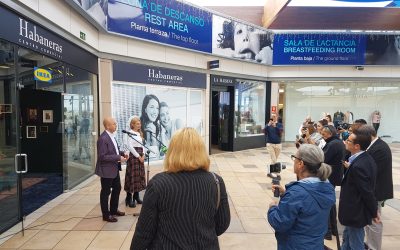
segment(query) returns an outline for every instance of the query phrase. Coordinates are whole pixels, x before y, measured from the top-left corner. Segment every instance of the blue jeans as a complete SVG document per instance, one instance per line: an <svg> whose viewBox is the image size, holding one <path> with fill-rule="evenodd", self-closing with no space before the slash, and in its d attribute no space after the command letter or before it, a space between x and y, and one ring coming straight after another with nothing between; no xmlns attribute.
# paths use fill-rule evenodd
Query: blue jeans
<svg viewBox="0 0 400 250"><path fill-rule="evenodd" d="M343 233L343 241L342 245L341 250L363 250L364 248L364 238L365 234L364 229L363 227L359 228L346 226Z"/></svg>

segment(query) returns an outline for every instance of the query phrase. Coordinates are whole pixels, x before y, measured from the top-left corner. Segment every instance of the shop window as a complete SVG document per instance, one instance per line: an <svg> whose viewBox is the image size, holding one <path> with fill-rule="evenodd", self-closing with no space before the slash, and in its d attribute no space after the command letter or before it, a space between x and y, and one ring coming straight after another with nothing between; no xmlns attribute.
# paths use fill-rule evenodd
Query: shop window
<svg viewBox="0 0 400 250"><path fill-rule="evenodd" d="M91 132L96 131L94 122L95 120L95 109L96 105L94 95L97 84L97 76L89 72L70 65L65 65L65 72L66 92L63 96L64 124L64 135L63 139L64 151L64 168L67 188L70 189L94 173L96 140Z"/></svg>
<svg viewBox="0 0 400 250"><path fill-rule="evenodd" d="M164 145L168 147L172 135L179 129L186 126L193 127L201 134L203 134L203 105L203 91L193 90L186 88L181 88L143 84L114 82L112 89L112 113L117 121L119 130L130 130L129 124L131 119L136 116L141 118L142 129L145 139L145 144L154 153L150 154L152 160L163 159L164 155L161 149ZM126 135L118 133L118 141L125 151Z"/></svg>
<svg viewBox="0 0 400 250"><path fill-rule="evenodd" d="M235 128L235 137L242 137L258 135L262 134L262 130L264 126L265 120L265 100L266 102L265 93L265 83L263 82L243 80L236 80L235 93L235 120L234 124Z"/></svg>
<svg viewBox="0 0 400 250"><path fill-rule="evenodd" d="M381 117L379 121L378 136L382 136L389 137L391 142L400 141L400 131L397 129L400 124L400 83L395 82L307 82L289 82L285 84L285 107L284 114L285 141L294 141L299 132L299 128L307 115L310 115L313 121L318 121L327 114L331 115L336 126L344 122L352 124L356 119L365 119L369 125L373 125L373 112L378 111ZM344 114L339 116L334 114Z"/></svg>

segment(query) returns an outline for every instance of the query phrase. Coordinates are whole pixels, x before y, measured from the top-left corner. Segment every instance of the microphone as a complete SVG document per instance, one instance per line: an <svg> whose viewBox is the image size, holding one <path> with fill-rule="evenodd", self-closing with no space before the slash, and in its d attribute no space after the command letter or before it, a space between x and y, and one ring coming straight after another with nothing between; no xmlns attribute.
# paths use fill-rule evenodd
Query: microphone
<svg viewBox="0 0 400 250"><path fill-rule="evenodd" d="M136 136L137 136L137 135L128 131L124 130L122 130L122 133L125 133L129 135Z"/></svg>

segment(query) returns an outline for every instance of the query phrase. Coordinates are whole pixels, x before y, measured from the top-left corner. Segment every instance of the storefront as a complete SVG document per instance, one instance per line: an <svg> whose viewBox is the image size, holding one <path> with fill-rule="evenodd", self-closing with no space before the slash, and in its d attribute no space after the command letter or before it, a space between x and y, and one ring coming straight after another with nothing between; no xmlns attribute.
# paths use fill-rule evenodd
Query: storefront
<svg viewBox="0 0 400 250"><path fill-rule="evenodd" d="M21 220L23 216L30 213L66 190L75 186L94 173L94 141L93 136L97 130L97 82L98 66L97 57L71 43L27 18L0 5L0 212L2 216L0 220L0 233Z"/></svg>
<svg viewBox="0 0 400 250"><path fill-rule="evenodd" d="M295 141L299 132L299 128L309 114L313 121L317 121L330 114L336 127L344 123L351 124L357 119L365 119L369 124L374 126L380 136L389 142L400 142L400 135L398 131L400 102L399 104L400 85L398 69L400 54L398 36L390 34L342 34L338 33L296 34L275 34L274 47L274 66L298 66L298 71L287 72L290 76L283 80L275 79L272 84L277 86L275 95L279 98L279 112L284 121L284 141Z"/></svg>
<svg viewBox="0 0 400 250"><path fill-rule="evenodd" d="M142 119L142 130L145 136L146 144L152 152L150 155L152 160L161 160L164 156L163 147L168 147L171 137L179 128L186 127L192 127L196 129L202 137L205 137L206 111L206 74L138 64L134 64L120 61L113 61L112 104L112 111L113 117L116 117L120 130L130 130L129 124L131 119L136 116ZM125 137L118 133L119 141L124 142Z"/></svg>
<svg viewBox="0 0 400 250"><path fill-rule="evenodd" d="M270 84L267 82L223 76L211 75L210 80L211 85L210 96L210 149L215 148L226 151L233 151L261 147L265 147L265 139L263 131L268 114L270 99Z"/></svg>
<svg viewBox="0 0 400 250"><path fill-rule="evenodd" d="M285 141L294 141L298 132L300 126L307 115L311 116L313 121L317 121L325 116L325 114L329 114L333 117L333 122L337 125L344 123L352 124L356 119L365 119L369 125L373 125L377 129L378 135L384 138L389 142L400 142L400 133L397 128L400 126L400 81L381 80L371 81L309 81L287 81L280 83L284 106L283 113L285 129Z"/></svg>

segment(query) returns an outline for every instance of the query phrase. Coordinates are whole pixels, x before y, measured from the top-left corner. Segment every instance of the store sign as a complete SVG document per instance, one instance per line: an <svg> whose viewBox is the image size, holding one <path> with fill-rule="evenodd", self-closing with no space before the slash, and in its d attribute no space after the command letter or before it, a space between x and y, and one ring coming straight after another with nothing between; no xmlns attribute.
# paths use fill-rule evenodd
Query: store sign
<svg viewBox="0 0 400 250"><path fill-rule="evenodd" d="M41 68L35 67L34 68L34 78L35 80L45 82L52 83L52 72L49 70Z"/></svg>
<svg viewBox="0 0 400 250"><path fill-rule="evenodd" d="M129 0L116 0L108 2L107 25L108 31L123 34L166 44L172 45L203 52L211 53L212 17L211 13L177 1L163 0L137 0L133 1Z"/></svg>
<svg viewBox="0 0 400 250"><path fill-rule="evenodd" d="M144 65L134 64L123 62L117 61L113 61L113 75L115 81L119 81L139 83L153 84L160 85L182 87L197 88L206 89L206 75L200 73L177 70L165 68Z"/></svg>
<svg viewBox="0 0 400 250"><path fill-rule="evenodd" d="M236 85L235 84L235 78L231 77L224 76L212 75L210 77L211 84L225 85L230 86Z"/></svg>
<svg viewBox="0 0 400 250"><path fill-rule="evenodd" d="M338 34L280 34L275 36L274 42L273 65L290 65L294 64L305 65L363 65L365 61L364 56L366 49L366 36Z"/></svg>
<svg viewBox="0 0 400 250"><path fill-rule="evenodd" d="M289 6L302 7L399 7L400 3L399 4L400 1L384 0L326 0L322 1L308 0L291 0L288 5Z"/></svg>
<svg viewBox="0 0 400 250"><path fill-rule="evenodd" d="M208 61L207 63L208 69L212 69L219 68L220 64L220 61L218 60L211 60L213 61Z"/></svg>
<svg viewBox="0 0 400 250"><path fill-rule="evenodd" d="M55 59L58 60L63 61L87 70L94 73L98 73L98 64L97 57L63 39L52 32L38 25L26 18L0 6L0 37L5 40L15 43L19 45Z"/></svg>

